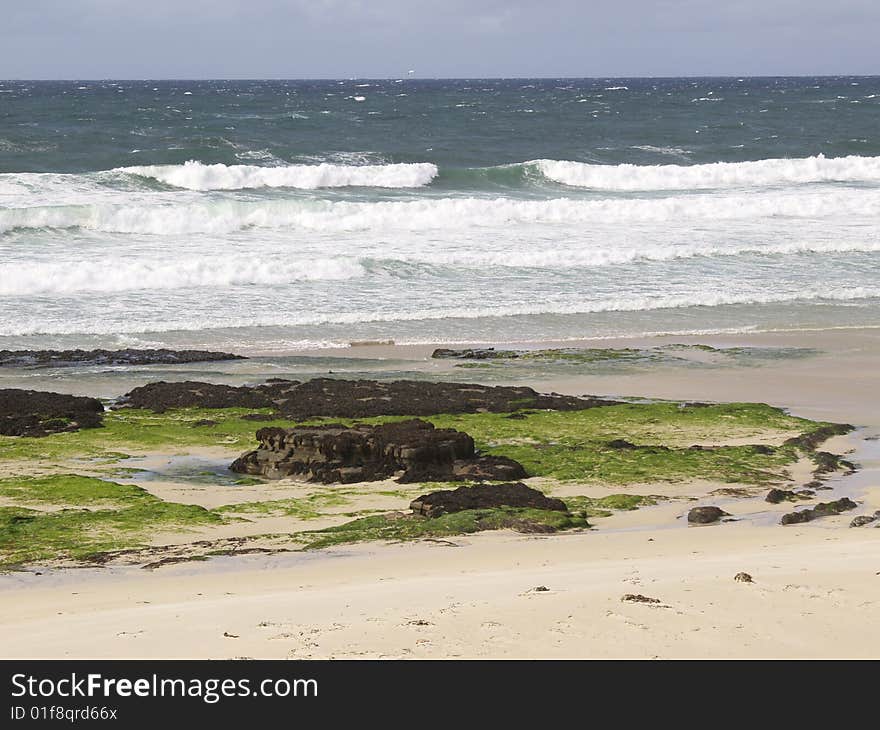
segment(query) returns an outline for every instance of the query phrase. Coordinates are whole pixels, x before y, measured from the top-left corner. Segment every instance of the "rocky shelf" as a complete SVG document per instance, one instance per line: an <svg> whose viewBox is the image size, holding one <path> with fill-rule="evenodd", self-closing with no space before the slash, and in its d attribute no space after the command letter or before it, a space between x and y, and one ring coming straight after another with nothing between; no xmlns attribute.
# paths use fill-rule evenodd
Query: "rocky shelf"
<svg viewBox="0 0 880 730"><path fill-rule="evenodd" d="M0 367L35 367L39 368L99 365L144 365L159 364L170 365L247 359L242 356L228 353L197 350L173 350L172 349L131 349L109 350L104 349L84 350L80 349L68 350L0 350Z"/></svg>
<svg viewBox="0 0 880 730"><path fill-rule="evenodd" d="M286 418L303 419L316 417L361 418L390 415L413 416L427 416L445 413L509 412L525 409L543 409L563 411L582 410L598 406L615 405L618 401L589 397L578 397L556 394L540 394L531 388L407 380L388 381L317 378L306 382L272 379L260 385L238 387L190 381L151 383L134 389L122 398L119 405L162 412L174 408L272 408Z"/></svg>

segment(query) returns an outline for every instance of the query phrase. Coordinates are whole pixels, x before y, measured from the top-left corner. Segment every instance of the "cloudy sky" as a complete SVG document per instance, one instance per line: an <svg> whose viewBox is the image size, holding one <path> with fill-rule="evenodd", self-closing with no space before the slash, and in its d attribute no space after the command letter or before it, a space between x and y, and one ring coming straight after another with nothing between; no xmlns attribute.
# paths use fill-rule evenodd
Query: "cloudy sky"
<svg viewBox="0 0 880 730"><path fill-rule="evenodd" d="M880 0L441 0L101 0L0 0L0 78L307 78L400 77L412 69L415 77L645 76L722 75L880 74Z"/></svg>

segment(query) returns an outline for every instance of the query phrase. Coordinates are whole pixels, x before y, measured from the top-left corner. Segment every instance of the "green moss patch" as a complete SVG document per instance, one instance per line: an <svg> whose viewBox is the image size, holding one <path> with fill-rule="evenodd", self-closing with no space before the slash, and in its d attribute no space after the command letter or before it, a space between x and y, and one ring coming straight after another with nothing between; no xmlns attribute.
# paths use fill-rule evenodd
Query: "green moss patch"
<svg viewBox="0 0 880 730"><path fill-rule="evenodd" d="M282 419L261 422L256 427L253 421L243 420L241 416L257 412L271 412L249 409L232 408L228 409L182 409L159 414L147 410L123 409L106 413L103 428L56 434L38 439L19 437L0 437L0 460L13 459L45 459L54 460L74 457L108 461L128 457L128 453L193 446L218 446L242 449L253 441L256 428L264 426L291 426L291 421ZM216 426L202 427L196 424L206 420L216 421Z"/></svg>
<svg viewBox="0 0 880 730"><path fill-rule="evenodd" d="M457 428L473 435L479 449L486 453L506 456L523 463L530 475L569 481L621 484L707 479L760 485L787 479L784 467L798 460L800 451L795 444L768 448L762 445L714 445L735 438L760 440L768 434L780 440L786 436L796 436L828 425L790 416L780 409L761 404L742 403L710 405L661 402L657 403L631 403L572 412L539 411L512 418L505 414L468 414L430 417L437 426Z"/></svg>
<svg viewBox="0 0 880 730"><path fill-rule="evenodd" d="M323 516L309 499L292 499L258 501L226 505L214 509L213 512L220 515L239 515L295 517L301 519L313 519Z"/></svg>
<svg viewBox="0 0 880 730"><path fill-rule="evenodd" d="M0 479L0 496L22 505L35 504L46 504L72 507L73 506L114 503L121 504L154 499L148 492L134 485L124 485L91 477L68 474L58 474L38 477L16 477Z"/></svg>
<svg viewBox="0 0 880 730"><path fill-rule="evenodd" d="M588 517L606 517L611 515L613 511L631 511L646 506L652 506L665 499L664 497L653 495L619 494L614 494L599 498L593 498L579 495L565 497L564 501L572 513L581 513Z"/></svg>
<svg viewBox="0 0 880 730"><path fill-rule="evenodd" d="M160 530L169 530L221 522L222 518L201 507L163 502L154 498L144 500L123 509L66 509L54 512L43 512L17 507L0 507L0 566L7 568L41 561L63 559L84 560L103 552L141 547L146 544L149 536Z"/></svg>
<svg viewBox="0 0 880 730"><path fill-rule="evenodd" d="M316 549L339 545L370 541L400 541L467 534L483 531L509 528L524 532L550 532L578 528L586 528L590 525L584 517L557 511L508 508L494 508L462 511L431 519L405 515L383 514L360 518L344 524L317 531L300 533L300 537L307 539L305 549Z"/></svg>

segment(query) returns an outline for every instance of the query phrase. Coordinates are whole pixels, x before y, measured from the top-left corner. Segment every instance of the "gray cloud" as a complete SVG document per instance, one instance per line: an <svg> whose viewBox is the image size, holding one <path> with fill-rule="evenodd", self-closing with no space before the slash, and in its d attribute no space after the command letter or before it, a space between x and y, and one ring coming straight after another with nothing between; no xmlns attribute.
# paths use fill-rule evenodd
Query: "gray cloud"
<svg viewBox="0 0 880 730"><path fill-rule="evenodd" d="M121 0L32 0L7 3L0 26L0 78L397 77L411 68L422 77L493 76L631 76L880 73L876 39L880 36L880 4L873 0L730 0L720 3L697 0L549 0L540 3L517 0L307 0L150 0L144 4Z"/></svg>

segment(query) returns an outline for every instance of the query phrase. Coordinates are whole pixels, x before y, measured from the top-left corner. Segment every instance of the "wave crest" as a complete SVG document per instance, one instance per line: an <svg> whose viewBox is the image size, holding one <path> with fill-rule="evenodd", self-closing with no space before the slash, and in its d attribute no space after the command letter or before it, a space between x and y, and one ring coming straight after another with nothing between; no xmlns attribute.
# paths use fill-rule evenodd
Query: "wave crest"
<svg viewBox="0 0 880 730"><path fill-rule="evenodd" d="M198 191L251 189L258 188L287 188L310 189L344 187L416 188L429 184L439 172L437 166L431 163L409 163L353 166L324 163L316 165L296 165L273 167L245 165L206 164L196 161L189 161L181 165L159 165L118 168L114 171L150 178L175 187Z"/></svg>
<svg viewBox="0 0 880 730"><path fill-rule="evenodd" d="M625 192L630 191L707 189L734 187L753 187L830 182L880 182L880 157L849 156L838 158L827 158L820 154L813 157L794 159L769 159L734 163L728 162L688 165L601 165L561 160L536 160L524 164L535 167L546 179L573 187Z"/></svg>

